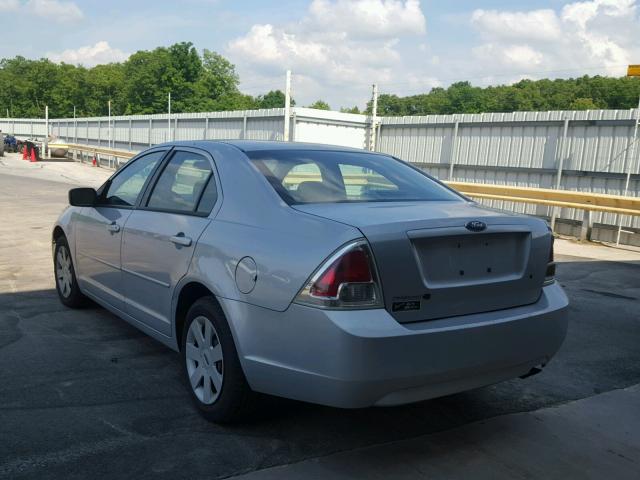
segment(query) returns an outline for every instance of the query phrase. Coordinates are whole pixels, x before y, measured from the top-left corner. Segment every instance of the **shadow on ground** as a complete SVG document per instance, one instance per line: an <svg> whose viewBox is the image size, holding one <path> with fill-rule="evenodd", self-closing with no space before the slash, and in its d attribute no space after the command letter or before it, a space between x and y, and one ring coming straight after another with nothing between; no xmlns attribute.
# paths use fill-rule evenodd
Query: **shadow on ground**
<svg viewBox="0 0 640 480"><path fill-rule="evenodd" d="M640 264L588 261L575 257L562 257L558 267L558 278L571 299L569 334L563 348L541 375L525 380L516 380L456 395L402 407L341 410L282 400L272 401L254 423L230 427L209 424L197 414L183 385L178 355L97 306L78 311L68 310L58 302L54 289L0 295L0 477L17 478L109 478L117 474L140 478L221 477L374 444L409 438L504 414L538 409L640 382Z"/></svg>

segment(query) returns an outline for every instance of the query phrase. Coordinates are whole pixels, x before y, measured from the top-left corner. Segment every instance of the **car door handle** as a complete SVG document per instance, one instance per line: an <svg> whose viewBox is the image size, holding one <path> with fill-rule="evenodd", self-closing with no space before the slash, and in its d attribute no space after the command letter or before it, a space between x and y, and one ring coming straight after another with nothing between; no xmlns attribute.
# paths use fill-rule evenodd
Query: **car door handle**
<svg viewBox="0 0 640 480"><path fill-rule="evenodd" d="M118 224L114 222L115 223L108 224L106 227L108 231L113 232L118 232L120 231L120 227Z"/></svg>
<svg viewBox="0 0 640 480"><path fill-rule="evenodd" d="M187 237L182 233L177 234L177 235L170 237L170 241L176 245L185 246L187 247L191 245L192 241L191 237Z"/></svg>

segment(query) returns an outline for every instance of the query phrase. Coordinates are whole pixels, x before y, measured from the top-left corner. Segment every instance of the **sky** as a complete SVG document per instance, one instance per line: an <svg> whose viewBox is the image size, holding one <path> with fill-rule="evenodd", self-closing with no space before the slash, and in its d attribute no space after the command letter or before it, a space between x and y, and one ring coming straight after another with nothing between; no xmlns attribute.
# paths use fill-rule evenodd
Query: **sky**
<svg viewBox="0 0 640 480"><path fill-rule="evenodd" d="M594 0L574 1L552 0L277 0L170 0L0 0L1 18L15 17L16 21L3 22L0 45L0 59L19 55L88 66L123 60L136 51L190 40L200 51L205 48L219 52L234 62L241 79L240 90L253 95L284 88L286 69L292 69L292 90L298 106L308 105L321 98L335 109L357 105L362 108L371 96L371 84L378 83L380 92L404 95L428 92L431 88L465 80L481 86L512 83L523 78L563 78L597 74L623 76L629 63L640 63L640 0Z"/></svg>

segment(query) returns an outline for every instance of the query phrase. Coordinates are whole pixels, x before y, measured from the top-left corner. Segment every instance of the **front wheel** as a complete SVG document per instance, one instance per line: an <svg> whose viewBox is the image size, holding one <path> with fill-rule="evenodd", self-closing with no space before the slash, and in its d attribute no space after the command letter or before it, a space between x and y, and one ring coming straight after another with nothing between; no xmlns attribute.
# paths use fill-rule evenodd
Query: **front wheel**
<svg viewBox="0 0 640 480"><path fill-rule="evenodd" d="M188 311L182 335L182 360L187 383L193 400L200 412L207 420L219 423L225 423L243 420L254 410L256 396L249 387L241 367L231 332L223 312L213 298L205 297L196 301Z"/></svg>
<svg viewBox="0 0 640 480"><path fill-rule="evenodd" d="M86 305L87 299L79 289L71 256L68 243L64 235L55 239L54 262L54 268L56 289L61 302L66 306L72 308L80 308Z"/></svg>

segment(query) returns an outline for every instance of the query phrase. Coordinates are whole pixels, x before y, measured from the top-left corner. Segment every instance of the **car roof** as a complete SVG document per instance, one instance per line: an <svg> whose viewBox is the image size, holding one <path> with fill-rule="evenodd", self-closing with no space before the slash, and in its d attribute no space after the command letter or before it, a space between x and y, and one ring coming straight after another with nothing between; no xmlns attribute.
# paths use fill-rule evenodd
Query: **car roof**
<svg viewBox="0 0 640 480"><path fill-rule="evenodd" d="M245 152L284 150L318 150L373 153L365 150L350 147L322 144L298 142L271 141L251 140L200 140L198 141L181 141L168 143L171 145L195 146L205 149L212 144L225 144L233 146Z"/></svg>

